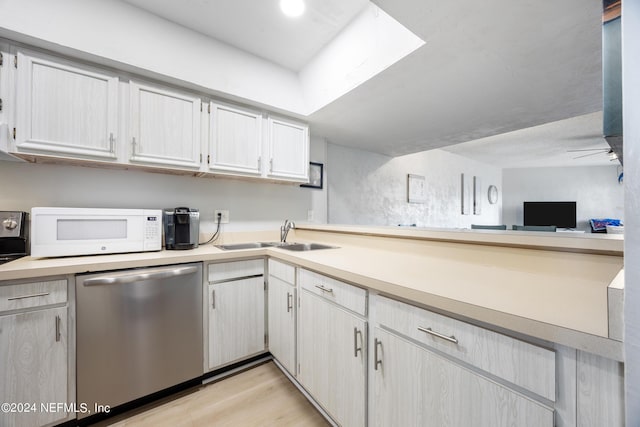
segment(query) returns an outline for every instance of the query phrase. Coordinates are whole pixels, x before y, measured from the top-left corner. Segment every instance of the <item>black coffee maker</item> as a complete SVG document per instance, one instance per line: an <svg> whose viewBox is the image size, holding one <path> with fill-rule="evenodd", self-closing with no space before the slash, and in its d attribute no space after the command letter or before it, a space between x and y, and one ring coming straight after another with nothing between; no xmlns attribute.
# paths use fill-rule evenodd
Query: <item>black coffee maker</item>
<svg viewBox="0 0 640 427"><path fill-rule="evenodd" d="M199 213L198 209L183 207L175 207L177 208L163 210L163 218L165 246L166 250L175 250L192 249L198 247L199 231Z"/></svg>
<svg viewBox="0 0 640 427"><path fill-rule="evenodd" d="M11 261L24 256L29 255L29 232L28 219L29 215L27 212L15 211L0 211L0 264Z"/></svg>

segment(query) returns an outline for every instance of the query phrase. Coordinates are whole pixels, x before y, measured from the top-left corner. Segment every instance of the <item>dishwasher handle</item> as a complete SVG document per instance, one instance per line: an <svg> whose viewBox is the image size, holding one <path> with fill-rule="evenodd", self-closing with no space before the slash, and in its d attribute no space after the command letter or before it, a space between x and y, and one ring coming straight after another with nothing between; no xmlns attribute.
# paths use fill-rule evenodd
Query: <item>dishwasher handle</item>
<svg viewBox="0 0 640 427"><path fill-rule="evenodd" d="M116 284L124 284L148 280L154 280L163 279L192 274L198 271L198 267L193 265L189 266L151 269L147 269L137 272L132 272L109 275L101 276L87 279L83 281L83 286L111 285Z"/></svg>

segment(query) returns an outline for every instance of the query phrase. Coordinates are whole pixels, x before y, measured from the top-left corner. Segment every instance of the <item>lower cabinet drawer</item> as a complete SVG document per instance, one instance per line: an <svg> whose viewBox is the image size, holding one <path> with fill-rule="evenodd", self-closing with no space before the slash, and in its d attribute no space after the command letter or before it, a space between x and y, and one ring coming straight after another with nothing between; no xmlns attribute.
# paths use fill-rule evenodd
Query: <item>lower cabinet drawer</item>
<svg viewBox="0 0 640 427"><path fill-rule="evenodd" d="M254 259L250 260L215 263L208 264L207 277L209 282L216 282L240 278L256 276L264 274L264 259Z"/></svg>
<svg viewBox="0 0 640 427"><path fill-rule="evenodd" d="M4 311L29 308L67 302L67 279L61 280L56 280L15 284L0 285L0 312Z"/></svg>
<svg viewBox="0 0 640 427"><path fill-rule="evenodd" d="M295 285L295 267L291 265L284 263L278 261L273 259L268 259L268 265L269 275L277 278L292 285Z"/></svg>
<svg viewBox="0 0 640 427"><path fill-rule="evenodd" d="M552 401L556 400L555 388L556 378L555 351L538 346L498 333L441 315L407 304L384 297L378 297L376 301L376 319L379 324L411 339L449 355Z"/></svg>
<svg viewBox="0 0 640 427"><path fill-rule="evenodd" d="M366 316L367 294L366 290L339 281L304 269L299 269L299 283L302 289L305 289L311 292L363 316Z"/></svg>

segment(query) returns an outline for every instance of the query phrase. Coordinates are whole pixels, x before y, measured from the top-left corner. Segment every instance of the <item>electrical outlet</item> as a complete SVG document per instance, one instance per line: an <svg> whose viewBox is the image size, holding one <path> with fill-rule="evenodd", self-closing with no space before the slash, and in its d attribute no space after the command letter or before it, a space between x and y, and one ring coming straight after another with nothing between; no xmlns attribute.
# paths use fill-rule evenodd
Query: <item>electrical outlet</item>
<svg viewBox="0 0 640 427"><path fill-rule="evenodd" d="M229 223L229 211L227 210L215 210L214 213L214 222L218 223L217 222L218 214L221 214L221 219L220 223L223 224Z"/></svg>

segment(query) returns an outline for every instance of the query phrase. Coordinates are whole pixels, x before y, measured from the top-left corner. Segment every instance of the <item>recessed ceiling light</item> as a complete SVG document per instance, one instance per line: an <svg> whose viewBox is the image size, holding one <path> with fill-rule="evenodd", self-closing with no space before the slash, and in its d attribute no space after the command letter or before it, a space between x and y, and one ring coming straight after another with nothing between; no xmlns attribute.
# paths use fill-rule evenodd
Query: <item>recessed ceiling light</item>
<svg viewBox="0 0 640 427"><path fill-rule="evenodd" d="M284 14L290 17L296 17L301 16L304 12L305 8L305 4L303 0L280 0L280 8Z"/></svg>

